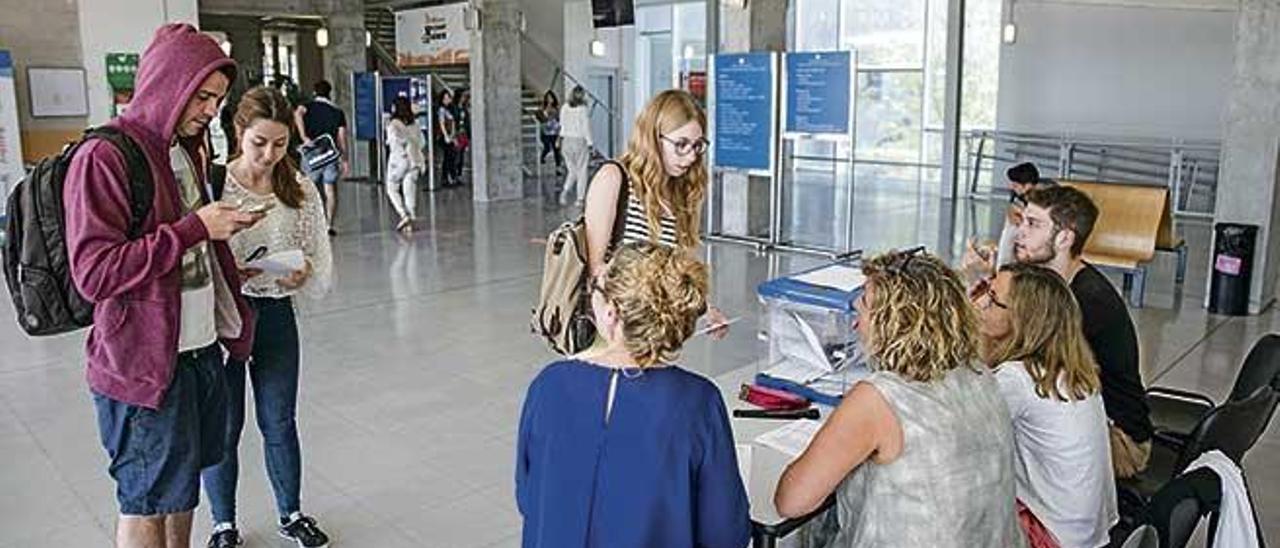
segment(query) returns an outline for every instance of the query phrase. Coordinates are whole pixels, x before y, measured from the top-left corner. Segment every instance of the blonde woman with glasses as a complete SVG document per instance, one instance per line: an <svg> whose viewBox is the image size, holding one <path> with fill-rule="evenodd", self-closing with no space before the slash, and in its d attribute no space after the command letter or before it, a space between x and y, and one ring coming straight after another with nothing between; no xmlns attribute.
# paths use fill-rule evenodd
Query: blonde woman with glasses
<svg viewBox="0 0 1280 548"><path fill-rule="evenodd" d="M1096 547L1108 544L1108 530L1118 519L1114 476L1110 460L1108 424L1101 395L1098 371L1082 332L1079 308L1066 282L1056 272L1039 266L1018 264L1002 267L987 291L974 299L980 312L985 362L992 366L1013 422L1016 460L1015 474L1019 519L1033 547Z"/></svg>
<svg viewBox="0 0 1280 548"><path fill-rule="evenodd" d="M677 249L641 243L624 245L599 276L590 280L591 303L602 344L578 356L548 365L529 386L519 426L516 469L516 499L524 521L522 545L526 548L558 548L567 546L744 548L751 537L747 497L738 470L734 440L719 388L709 380L676 365L683 343L695 333L697 319L706 311L707 273L705 265Z"/></svg>
<svg viewBox="0 0 1280 548"><path fill-rule="evenodd" d="M666 90L651 99L636 120L625 153L615 161L606 162L597 172L588 187L584 213L588 248L588 265L592 276L600 275L608 259L609 251L621 243L644 242L676 248L691 254L700 244L700 220L707 189L707 169L704 156L710 142L705 138L706 116L692 95L680 90ZM709 324L721 327L710 332L714 338L722 338L728 333L727 319L718 308L710 306L707 313Z"/></svg>
<svg viewBox="0 0 1280 548"><path fill-rule="evenodd" d="M845 548L869 546L990 547L1024 546L1025 540L1015 520L1013 435L1007 411L994 378L979 364L976 312L968 301L960 277L936 257L917 252L896 252L872 258L862 266L867 282L856 306L858 320L855 326L874 372L849 391L804 452L784 472L774 497L778 513L791 518L814 512L833 491L837 500L827 528L816 531L813 545Z"/></svg>

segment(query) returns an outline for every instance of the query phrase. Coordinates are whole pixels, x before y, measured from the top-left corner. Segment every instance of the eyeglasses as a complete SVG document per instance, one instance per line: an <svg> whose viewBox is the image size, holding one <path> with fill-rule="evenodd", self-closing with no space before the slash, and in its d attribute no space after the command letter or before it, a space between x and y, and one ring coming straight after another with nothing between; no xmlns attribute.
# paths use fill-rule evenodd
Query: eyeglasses
<svg viewBox="0 0 1280 548"><path fill-rule="evenodd" d="M1007 310L1010 307L1005 303L1000 302L997 298L996 293L993 287L988 287L985 294L987 305L982 307L984 309L989 309L993 305L1001 309Z"/></svg>
<svg viewBox="0 0 1280 548"><path fill-rule="evenodd" d="M917 246L913 248L896 252L885 267L885 271L890 274L897 276L906 275L908 267L913 259L926 249L924 246Z"/></svg>
<svg viewBox="0 0 1280 548"><path fill-rule="evenodd" d="M705 153L711 141L704 138L700 138L696 140L691 140L683 138L676 140L664 135L660 135L661 139L673 145L677 153L682 156L687 156L691 154L700 156Z"/></svg>

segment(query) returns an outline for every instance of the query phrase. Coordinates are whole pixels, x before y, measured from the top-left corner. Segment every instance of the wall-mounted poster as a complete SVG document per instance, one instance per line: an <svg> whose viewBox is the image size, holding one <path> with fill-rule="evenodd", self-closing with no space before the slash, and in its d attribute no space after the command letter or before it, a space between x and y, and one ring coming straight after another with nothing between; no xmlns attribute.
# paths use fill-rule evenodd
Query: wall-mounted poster
<svg viewBox="0 0 1280 548"><path fill-rule="evenodd" d="M87 116L89 112L85 73L82 68L27 67L27 75L32 117L72 117Z"/></svg>
<svg viewBox="0 0 1280 548"><path fill-rule="evenodd" d="M465 24L467 3L455 3L400 11L396 13L396 33L397 63L401 68L461 64L469 63L470 43L470 33Z"/></svg>
<svg viewBox="0 0 1280 548"><path fill-rule="evenodd" d="M12 59L8 50L0 50L0 199L6 198L11 190L24 175L17 101ZM0 217L4 217L4 212L0 210Z"/></svg>
<svg viewBox="0 0 1280 548"><path fill-rule="evenodd" d="M139 55L135 53L108 53L106 57L106 73L109 87L112 92L112 116L123 114L132 98L134 83L139 62Z"/></svg>

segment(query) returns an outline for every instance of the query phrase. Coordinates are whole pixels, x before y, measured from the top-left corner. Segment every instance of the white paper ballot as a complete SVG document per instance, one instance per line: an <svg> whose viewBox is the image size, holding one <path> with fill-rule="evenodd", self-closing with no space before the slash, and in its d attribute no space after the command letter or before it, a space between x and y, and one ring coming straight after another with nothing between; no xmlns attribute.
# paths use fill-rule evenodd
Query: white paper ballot
<svg viewBox="0 0 1280 548"><path fill-rule="evenodd" d="M796 420L786 425L757 437L755 442L776 449L793 458L798 457L807 447L816 434L822 423L815 420Z"/></svg>
<svg viewBox="0 0 1280 548"><path fill-rule="evenodd" d="M818 286L831 288L846 292L850 292L863 286L865 279L860 269L837 264L792 277L796 280Z"/></svg>
<svg viewBox="0 0 1280 548"><path fill-rule="evenodd" d="M818 335L805 319L795 312L776 315L771 319L771 331L770 336L776 338L779 351L785 359L797 367L807 367L814 369L813 376L815 377L832 370L832 365L828 360Z"/></svg>
<svg viewBox="0 0 1280 548"><path fill-rule="evenodd" d="M250 262L244 266L248 269L260 269L266 274L278 276L288 276L294 272L305 268L305 256L301 250L295 249L275 253Z"/></svg>

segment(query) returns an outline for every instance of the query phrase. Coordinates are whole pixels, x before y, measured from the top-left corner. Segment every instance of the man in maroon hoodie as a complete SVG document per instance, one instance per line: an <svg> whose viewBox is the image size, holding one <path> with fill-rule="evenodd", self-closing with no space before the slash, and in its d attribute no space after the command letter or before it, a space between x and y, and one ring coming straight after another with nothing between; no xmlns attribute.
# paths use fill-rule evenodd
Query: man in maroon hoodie
<svg viewBox="0 0 1280 548"><path fill-rule="evenodd" d="M233 234L255 224L261 216L210 200L206 185L209 155L203 136L235 76L235 66L213 39L182 23L162 26L142 56L130 109L110 123L134 140L147 158L156 190L141 238L126 238L131 212L124 156L104 140L87 143L75 154L65 184L66 233L73 280L80 293L95 304L94 323L87 340L87 379L94 400L102 443L110 458L109 472L115 481L120 511L116 544L121 547L188 547L193 511L199 499L199 472L222 459L226 414L226 393L222 349L241 360L249 358L254 320L242 295L236 263L225 241Z"/></svg>

